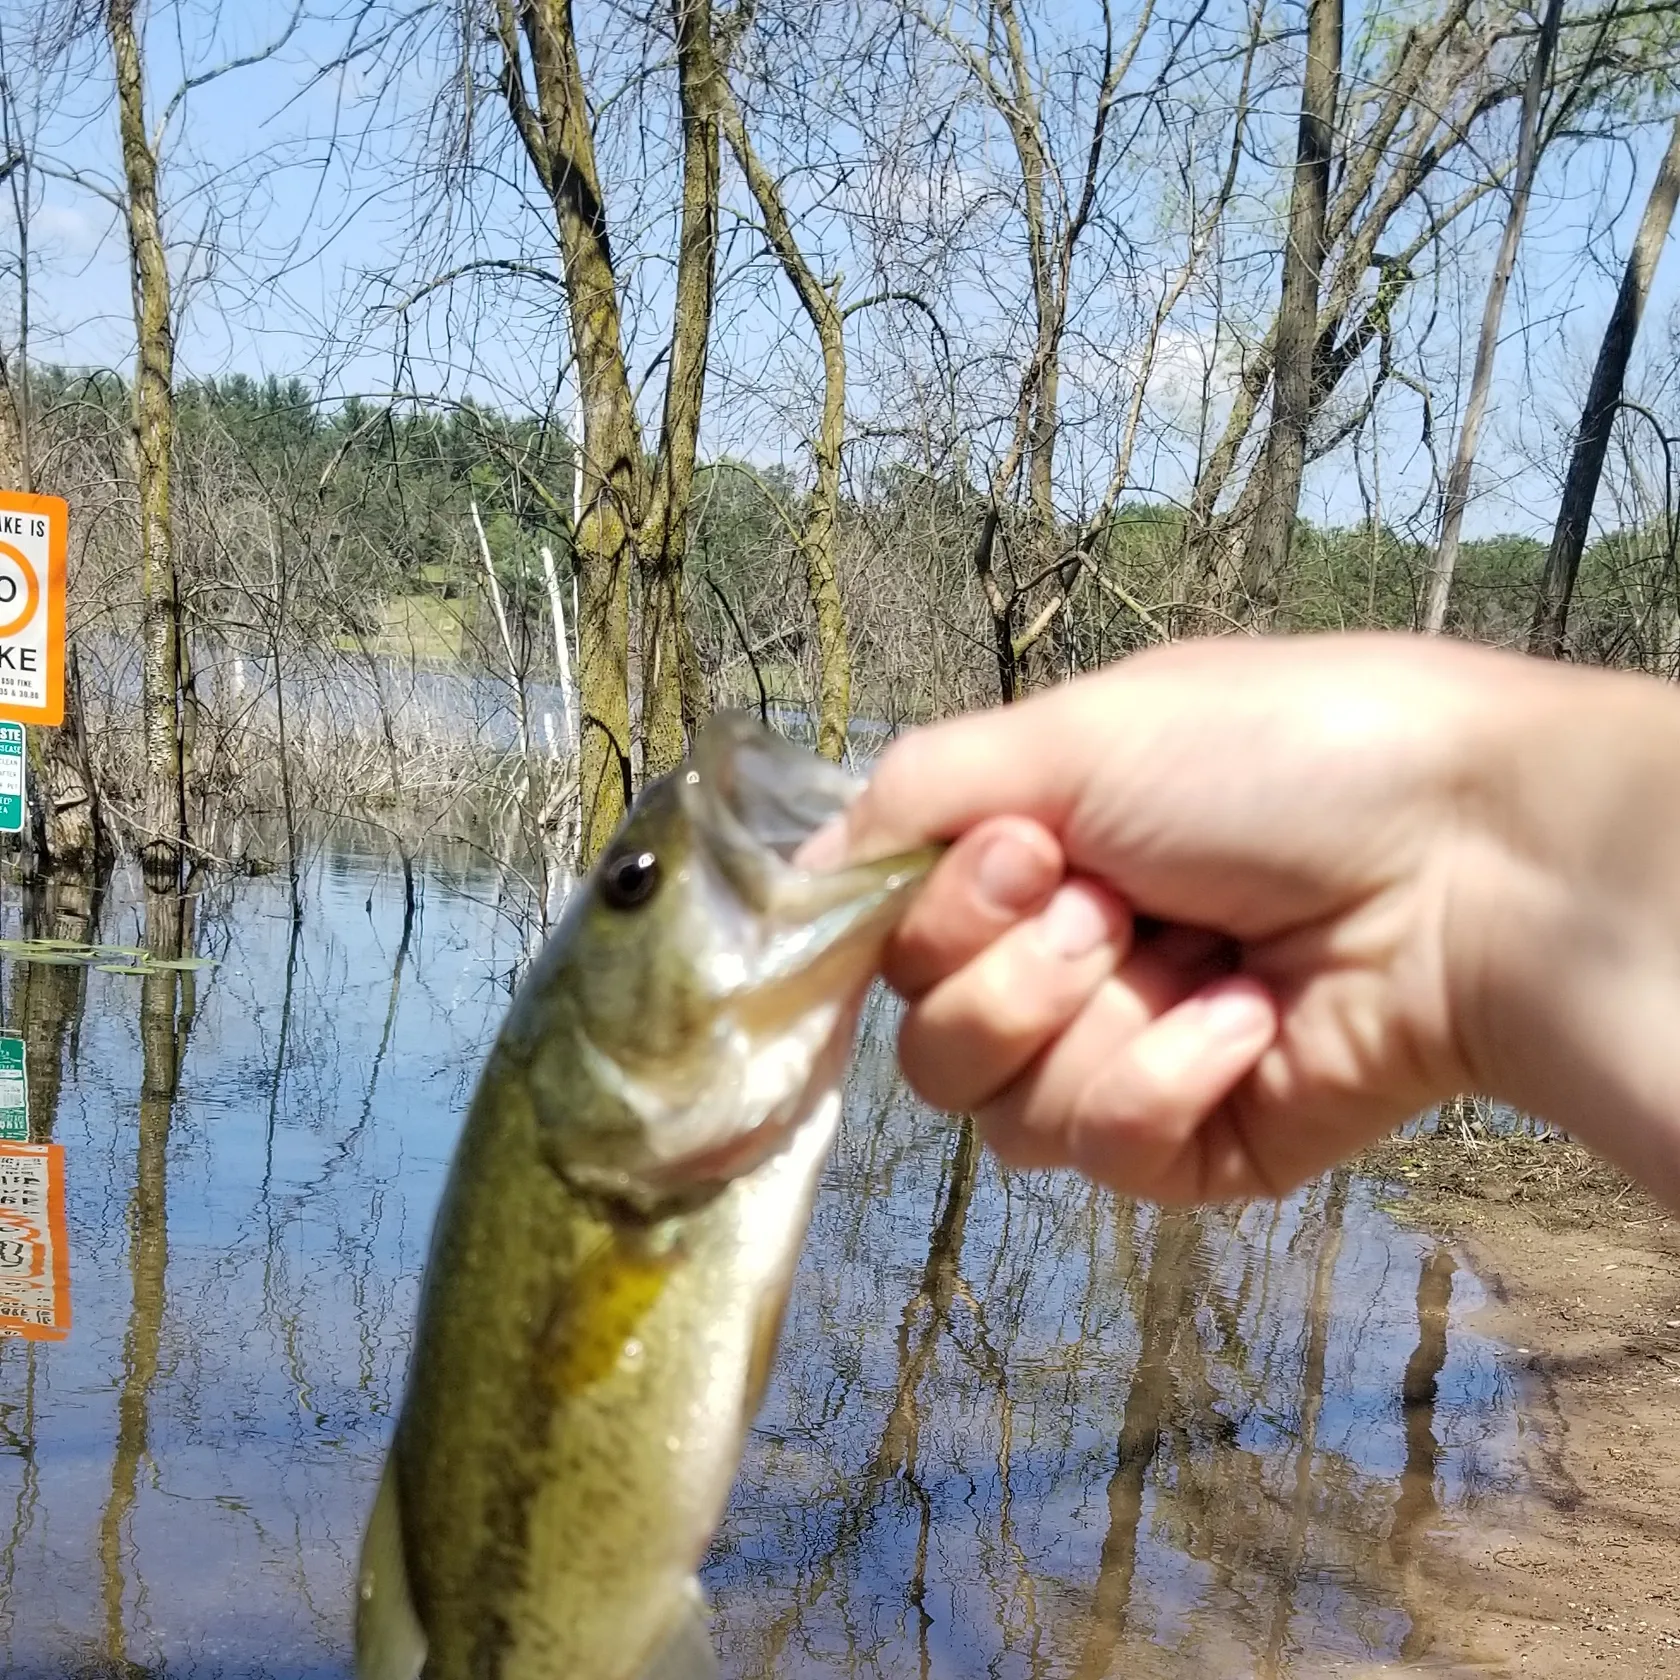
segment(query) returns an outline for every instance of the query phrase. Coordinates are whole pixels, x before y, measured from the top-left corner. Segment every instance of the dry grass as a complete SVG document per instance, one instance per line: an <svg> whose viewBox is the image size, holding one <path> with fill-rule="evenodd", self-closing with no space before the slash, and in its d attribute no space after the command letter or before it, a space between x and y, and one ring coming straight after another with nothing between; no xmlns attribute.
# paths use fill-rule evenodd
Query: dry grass
<svg viewBox="0 0 1680 1680"><path fill-rule="evenodd" d="M1370 1150L1361 1163L1369 1174L1390 1186L1394 1210L1425 1224L1474 1212L1473 1204L1515 1205L1548 1229L1575 1229L1671 1217L1617 1168L1562 1134L1466 1137L1450 1132L1434 1132L1412 1137L1392 1136Z"/></svg>

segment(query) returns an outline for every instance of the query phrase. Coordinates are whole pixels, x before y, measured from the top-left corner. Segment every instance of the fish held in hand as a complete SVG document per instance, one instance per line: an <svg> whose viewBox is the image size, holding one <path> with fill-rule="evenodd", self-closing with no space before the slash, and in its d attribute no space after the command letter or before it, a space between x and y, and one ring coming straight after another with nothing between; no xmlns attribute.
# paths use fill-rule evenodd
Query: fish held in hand
<svg viewBox="0 0 1680 1680"><path fill-rule="evenodd" d="M847 803L856 785L839 771L737 714L707 724L685 766L645 790L523 982L481 1075L434 1227L403 1405L364 1542L358 1586L356 1662L362 1680L690 1680L712 1663L696 1571L722 1513L765 1382L822 1165L833 1139L859 1006L890 928L933 858L931 851L815 874L793 865L798 847Z"/></svg>

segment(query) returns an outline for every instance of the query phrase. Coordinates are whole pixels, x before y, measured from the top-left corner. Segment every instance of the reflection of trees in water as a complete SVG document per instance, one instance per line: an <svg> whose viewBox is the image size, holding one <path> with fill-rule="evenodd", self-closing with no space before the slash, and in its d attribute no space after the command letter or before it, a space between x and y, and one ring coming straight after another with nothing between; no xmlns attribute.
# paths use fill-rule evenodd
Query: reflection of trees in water
<svg viewBox="0 0 1680 1680"><path fill-rule="evenodd" d="M1434 1428L1439 1379L1447 1359L1447 1331L1455 1265L1450 1249L1437 1244L1420 1267L1416 1298L1417 1340L1402 1381L1406 1447L1405 1465L1395 1506L1390 1539L1411 1624L1401 1647L1402 1660L1415 1661L1431 1648L1429 1593L1420 1578L1420 1545L1439 1509L1436 1480L1441 1448Z"/></svg>
<svg viewBox="0 0 1680 1680"><path fill-rule="evenodd" d="M5 1020L7 1030L24 1036L32 1142L50 1142L55 1124L67 1042L72 1044L85 1006L88 971L82 964L13 963ZM103 884L89 878L64 876L26 890L23 903L25 937L88 944L95 942Z"/></svg>
<svg viewBox="0 0 1680 1680"><path fill-rule="evenodd" d="M18 1492L0 1551L0 1641L10 1640L18 1604L14 1594L21 1548L36 1518L40 1500L40 1475L36 1441L37 1416L38 1344L33 1341L0 1339L0 1366L7 1362L23 1365L22 1398L0 1404L0 1450L21 1460Z"/></svg>
<svg viewBox="0 0 1680 1680"><path fill-rule="evenodd" d="M905 1305L898 1331L898 1374L893 1399L879 1442L865 1473L876 1485L895 1475L914 1476L919 1434L919 1392L949 1314L957 1284L964 1231L977 1173L978 1151L974 1123L964 1119L957 1131L952 1163L940 1196L920 1285Z"/></svg>
<svg viewBox="0 0 1680 1680"><path fill-rule="evenodd" d="M1074 1672L1079 1680L1101 1680L1126 1632L1146 1486L1175 1391L1174 1348L1182 1328L1188 1328L1200 1277L1197 1262L1203 1234L1197 1215L1168 1209L1157 1220L1140 1310L1141 1342L1122 1415L1115 1469L1107 1487L1108 1522L1088 1612L1089 1627Z"/></svg>
<svg viewBox="0 0 1680 1680"><path fill-rule="evenodd" d="M5 1016L6 1030L24 1036L31 1142L50 1142L55 1130L66 1047L75 1043L86 999L87 971L84 966L13 962ZM0 1640L9 1637L17 1608L13 1592L22 1549L41 1507L40 1469L37 1457L37 1393L40 1376L41 1345L31 1340L0 1338L0 1369L22 1367L21 1394L0 1400L0 1451L21 1461L17 1495L0 1546ZM24 892L23 937L86 944L96 941L103 883L91 877L64 875Z"/></svg>
<svg viewBox="0 0 1680 1680"><path fill-rule="evenodd" d="M1285 1673L1301 1644L1419 1650L1428 1642L1416 1567L1437 1505L1463 1489L1463 1427L1442 1376L1447 1288L1375 1214L1358 1179L1330 1180L1279 1206L1161 1215L1061 1177L1003 1174L967 1128L945 1128L906 1098L891 1069L892 1009L872 1010L845 1131L825 1182L773 1389L709 1572L730 1672L786 1676L843 1669L940 1676L991 1671L1097 1680L1129 1673ZM267 1629L287 1627L286 1652L342 1649L345 1580L401 1365L427 1221L413 1179L447 1149L447 1123L475 1069L471 1024L446 1037L475 985L488 1029L500 918L487 906L450 924L438 876L404 919L399 884L361 937L364 876L353 877L353 919L309 912L295 941L278 884L201 910L198 945L226 959L201 992L190 1086L171 1102L193 1001L160 986L140 996L142 1115L131 1157L132 1106L115 1115L111 1222L127 1201L130 1243L109 1245L116 1324L105 1348L73 1347L116 1391L116 1430L80 1531L98 1550L85 1575L92 1628L110 1666L149 1657L140 1616L182 1580L153 1536L151 1478L193 1506L193 1536L256 1557ZM23 1459L10 1537L0 1509L0 1618L28 1525L36 1528L17 1581L26 1595L41 1571L44 1498L34 1474L34 1352L0 1346L0 1453ZM84 971L43 969L61 993L9 975L7 1001L73 1057ZM205 1248L189 1175L204 1169L217 1216L214 1248ZM92 977L103 1006L134 1010L133 981ZM37 1125L51 1131L50 1078L31 1063ZM41 1638L41 1621L21 1614L11 1639Z"/></svg>
<svg viewBox="0 0 1680 1680"><path fill-rule="evenodd" d="M411 1313L403 1295L422 1253L427 1221L420 1218L407 1233L405 1260L390 1253L389 1206L405 1230L396 1161L381 1159L381 1118L389 1138L392 1115L375 1104L382 1076L390 1069L407 974L426 980L415 955L422 900L405 875L402 890L378 895L401 918L393 948L380 948L372 917L375 894L366 900L368 950L360 950L322 913L290 921L274 987L262 996L264 1021L273 1023L260 1072L261 1161L254 1208L226 1280L254 1296L253 1316L266 1341L265 1362L280 1380L273 1395L253 1387L248 1403L278 1410L276 1449L263 1473L272 1487L268 1515L241 1510L270 1568L329 1649L342 1645L346 1604L342 1595L359 1539L362 1500L353 1500L354 1522L332 1524L327 1543L307 1541L322 1530L321 1490L303 1470L319 1449L355 1445L368 1459L361 1472L370 1494L385 1425L402 1375ZM379 1009L345 1019L345 999L362 990ZM463 1089L477 1069L470 1057L459 1070ZM332 1494L344 1495L341 1474Z"/></svg>
<svg viewBox="0 0 1680 1680"><path fill-rule="evenodd" d="M928 1616L922 1602L933 1507L918 1478L922 1386L947 1323L956 1289L965 1228L978 1170L979 1151L972 1122L964 1121L951 1135L950 1148L942 1152L934 1218L924 1264L897 1322L895 1379L873 1447L845 1499L837 1504L833 1531L809 1557L788 1601L774 1612L756 1639L760 1655L755 1671L777 1673L788 1661L788 1645L800 1635L805 1614L829 1593L846 1597L878 1509L889 1500L916 1510L917 1538L906 1598L918 1621L919 1668L926 1673ZM873 1642L847 1627L848 1656L862 1656ZM784 1335L784 1358L792 1350Z"/></svg>
<svg viewBox="0 0 1680 1680"><path fill-rule="evenodd" d="M1323 1234L1318 1244L1307 1308L1308 1341L1302 1367L1293 1488L1290 1501L1290 1518L1275 1609L1268 1631L1260 1673L1271 1680L1280 1675L1314 1508L1314 1467L1325 1394L1326 1363L1332 1312L1331 1290L1336 1263L1341 1251L1349 1174L1345 1168L1333 1173L1326 1198Z"/></svg>
<svg viewBox="0 0 1680 1680"><path fill-rule="evenodd" d="M828 1295L813 1329L808 1303L788 1328L780 1395L798 1405L806 1378L824 1388L815 1414L777 1421L771 1453L748 1465L719 1557L727 1648L750 1673L777 1673L841 1640L847 1665L878 1660L898 1635L880 1625L896 1601L899 1630L912 1633L923 1673L952 1632L926 1594L938 1524L949 1523L952 1475L988 1479L997 1522L984 1541L996 1553L969 1583L992 1598L992 1615L1013 1644L1036 1653L1046 1637L1038 1600L1041 1483L1035 1471L1041 1427L1058 1428L1044 1394L1065 1400L1083 1386L1086 1352L1130 1319L1126 1295L1134 1211L1074 1186L999 1179L965 1124L940 1151L930 1186L927 1118L900 1113L898 1138L842 1146L842 1169L864 1161L889 1162L894 1192L851 1176L837 1197L870 1299L869 1307ZM918 1182L933 1191L922 1256L894 1313L879 1300L887 1280L906 1275L902 1261L913 1237L897 1228ZM770 1548L774 1585L766 1586L758 1536L745 1544L746 1608L738 1614L728 1581L740 1527L769 1518L781 1543ZM1042 1348L1044 1280L1075 1273L1098 1283L1058 1301L1066 1338ZM1029 1387L1027 1451L1016 1451L1017 1385ZM1093 1470L1097 1449L1070 1432L1053 1449L1059 1459L1082 1453ZM887 1354L890 1323L890 1379L876 1384L866 1342ZM826 1455L836 1433L857 1444L841 1463ZM792 1458L806 1485L797 1496L781 1485ZM817 1259L806 1273L833 1282L845 1277ZM879 1554L895 1552L896 1585L883 1578ZM987 1274L977 1289L964 1276L964 1257ZM988 1218L976 1232L973 1214L982 1185ZM1016 1528L1016 1499L1027 1512L1030 1536ZM839 1397L829 1378L843 1364L848 1378ZM822 1253L828 1231L817 1231L812 1253ZM797 1555L790 1579L776 1566ZM773 1501L769 1511L756 1505L755 1490Z"/></svg>
<svg viewBox="0 0 1680 1680"><path fill-rule="evenodd" d="M120 1670L128 1665L128 1633L125 1620L124 1529L135 1502L140 1462L148 1448L152 1389L158 1370L168 1259L168 1143L183 1061L196 1005L196 982L192 971L148 971L141 980L139 1019L142 1065L134 1186L128 1212L131 1309L123 1343L116 1434L109 1493L100 1522L99 1549L107 1660ZM153 955L172 959L190 953L192 941L192 900L179 894L146 893L146 944Z"/></svg>
<svg viewBox="0 0 1680 1680"><path fill-rule="evenodd" d="M1235 1274L1256 1291L1239 1313L1204 1314L1216 1333L1189 1339L1180 1357L1201 1361L1207 1377L1202 1399L1167 1431L1156 1479L1156 1525L1162 1537L1208 1568L1179 1647L1185 1653L1201 1648L1207 1661L1234 1647L1264 1676L1287 1676L1296 1652L1327 1640L1355 1655L1394 1653L1398 1640L1394 1574L1386 1540L1395 1483L1383 1467L1382 1429L1391 1417L1401 1341L1375 1310L1380 1280L1367 1276L1369 1250L1376 1249L1384 1270L1412 1265L1408 1239L1372 1242L1368 1205L1357 1198L1357 1180L1343 1170L1304 1193L1283 1210L1251 1209L1242 1221L1262 1261ZM1217 1328L1240 1320L1247 1328L1240 1342L1226 1343ZM1213 1280L1209 1299L1222 1293L1227 1270Z"/></svg>
<svg viewBox="0 0 1680 1680"><path fill-rule="evenodd" d="M391 1302L400 1280L379 1248L388 1177L369 1185L363 1155L379 1082L393 1048L404 971L412 962L418 908L406 899L374 1030L351 1037L356 1084L353 1102L341 1076L343 998L363 981L339 932L324 915L270 922L285 945L251 938L264 921L250 902L211 886L199 939L229 970L251 974L251 1008L236 1025L254 1033L260 1064L242 1068L226 1055L227 1016L245 1000L221 992L221 1031L205 1043L205 1092L237 1084L244 1096L245 1126L234 1146L255 1149L255 1205L228 1207L239 1233L225 1251L170 1253L168 1156L202 1147L201 1134L181 1120L179 1074L195 1012L194 974L146 976L140 999L141 1084L134 1184L128 1207L130 1306L118 1373L117 1428L97 1537L104 1662L131 1671L150 1577L166 1592L171 1559L142 1551L130 1532L160 1408L167 1411L172 1441L183 1455L206 1447L220 1460L231 1430L252 1450L238 1416L266 1415L280 1432L266 1465L246 1461L239 1480L220 1499L219 1510L249 1531L282 1597L314 1623L322 1645L336 1649L343 1638L342 1582L357 1536L351 1523L334 1524L331 1541L344 1566L321 1592L318 1491L289 1419L320 1438L343 1440L350 1415L377 1423L396 1376L388 1351L405 1326ZM151 896L145 906L147 944L161 953L194 948L193 907ZM159 1372L165 1314L180 1333L165 1385ZM316 1145L314 1166L302 1181L293 1167L300 1132ZM229 1298L242 1299L243 1335L229 1342L223 1335ZM198 1395L219 1389L222 1404L201 1410Z"/></svg>
<svg viewBox="0 0 1680 1680"><path fill-rule="evenodd" d="M52 1136L60 1080L80 1098L58 1124L85 1126L71 1138L72 1221L97 1235L77 1254L82 1316L69 1345L47 1350L0 1342L0 1671L131 1673L213 1629L240 1671L338 1660L344 1648L349 1570L406 1349L410 1294L424 1254L430 1185L505 994L499 981L518 929L479 899L484 882L469 873L431 875L410 903L396 868L333 852L317 857L305 882L306 922L294 940L284 881L209 879L184 927L119 889L104 910L105 937L132 943L140 920L154 949L193 948L220 961L207 976L130 978L31 963L0 977L11 1023L26 1032L36 1137ZM28 902L27 934L90 941L92 898L63 891ZM52 1455L67 1429L74 1440L95 1429L104 1452ZM84 997L94 1000L87 1033L99 1056L75 1055ZM190 1025L194 1056L183 1086L179 1067ZM37 1475L37 1437L49 1443Z"/></svg>
<svg viewBox="0 0 1680 1680"><path fill-rule="evenodd" d="M1406 1589L1396 1513L1397 1391L1410 1339L1393 1310L1419 1277L1412 1243L1376 1215L1360 1182L1344 1171L1277 1207L1162 1213L1115 1202L1070 1179L1002 1174L964 1131L946 1143L904 1104L872 1099L851 1113L846 1137L795 1299L779 1374L708 1573L730 1672L757 1676L878 1667L931 1674L1018 1665L1030 1673L1102 1680L1148 1652L1152 1672L1252 1671L1284 1677L1302 1648L1395 1655L1426 1648L1427 1633L1408 1638ZM1415 1405L1406 1415L1407 1464L1425 1459ZM919 1245L906 1209L923 1208Z"/></svg>

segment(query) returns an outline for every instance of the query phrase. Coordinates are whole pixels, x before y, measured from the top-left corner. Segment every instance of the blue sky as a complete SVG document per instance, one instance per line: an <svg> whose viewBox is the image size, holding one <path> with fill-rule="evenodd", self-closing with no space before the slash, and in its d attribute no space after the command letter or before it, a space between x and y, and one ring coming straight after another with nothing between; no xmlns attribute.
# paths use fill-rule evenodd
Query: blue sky
<svg viewBox="0 0 1680 1680"><path fill-rule="evenodd" d="M417 215L448 140L439 90L452 59L440 24L405 73L387 83L384 64L362 60L322 74L346 45L342 24L308 17L272 56L192 91L171 121L165 145L164 195L182 314L181 373L300 373L327 396L403 388L517 404L571 401L560 380L565 345L555 290L545 283L459 282L414 313L406 336L385 303L455 263L469 246L463 226ZM1469 530L1548 530L1562 450L1664 135L1654 127L1625 145L1598 143L1556 156L1542 173L1511 298ZM23 118L51 172L38 175L30 227L32 352L39 359L126 368L134 354L124 239L119 216L98 188L116 184L116 133L102 40L95 36L49 84L25 87ZM753 256L737 187L731 201L706 445L767 461L799 461L801 404L818 369L785 289ZM656 352L668 299L668 176L660 153L669 129L654 97L651 151L603 136L608 208L631 287L632 371L643 373ZM1302 510L1315 519L1355 520L1374 484L1385 509L1423 509L1429 496L1417 405L1396 389L1357 470L1345 450L1309 474ZM182 78L273 41L290 15L285 0L217 7L208 0L153 6L146 38L153 121ZM1441 394L1439 450L1450 450L1452 389L1467 373L1501 206L1492 207L1444 289L1411 305L1470 328L1428 340L1426 376ZM514 153L503 147L494 174L476 176L470 207L475 250L552 263L540 206L530 205ZM1680 296L1680 262L1669 256L1647 317L1638 385L1675 412L1673 319ZM859 416L893 412L899 397L890 334L861 321L852 395ZM1199 385L1205 339L1190 314L1166 338L1153 411L1165 422ZM578 7L593 56L593 86L619 85L639 62L600 8ZM1162 495L1182 495L1189 465L1181 447L1143 452L1135 477ZM955 292L954 329L985 337L992 300L972 278ZM0 0L0 21L14 78L35 9L25 0ZM0 331L14 341L19 320L15 285L0 293ZM1130 275L1094 286L1121 319ZM499 115L492 103L475 114L482 136L491 137ZM221 252L212 265L194 249L207 229ZM811 205L811 222L831 242L844 236ZM657 408L657 376L644 393L650 414Z"/></svg>

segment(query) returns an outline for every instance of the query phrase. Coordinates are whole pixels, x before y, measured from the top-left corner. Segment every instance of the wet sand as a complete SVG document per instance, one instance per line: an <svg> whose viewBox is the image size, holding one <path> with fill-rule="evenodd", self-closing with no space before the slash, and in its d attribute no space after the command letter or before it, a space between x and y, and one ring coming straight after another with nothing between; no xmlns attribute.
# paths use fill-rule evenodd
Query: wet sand
<svg viewBox="0 0 1680 1680"><path fill-rule="evenodd" d="M1524 1139L1467 1148L1459 1140L1380 1153L1384 1169L1394 1173L1396 1216L1450 1240L1487 1289L1474 1327L1527 1355L1522 1455L1526 1491L1482 1506L1477 1520L1446 1534L1432 1564L1445 1601L1429 1672L1571 1680L1578 1676L1680 1674L1680 1223L1569 1144Z"/></svg>

